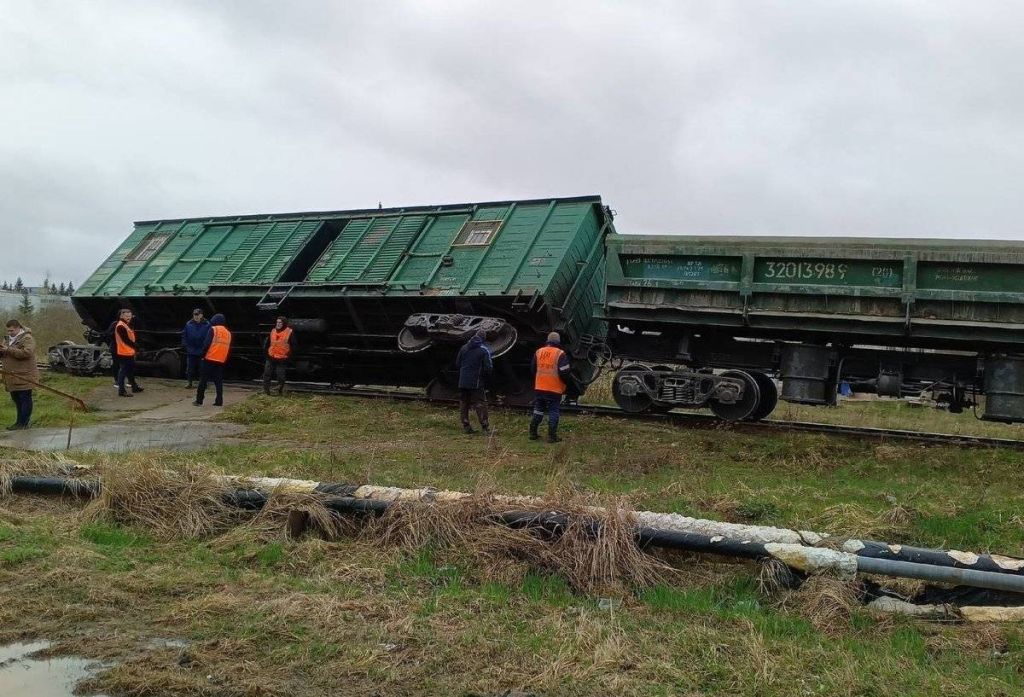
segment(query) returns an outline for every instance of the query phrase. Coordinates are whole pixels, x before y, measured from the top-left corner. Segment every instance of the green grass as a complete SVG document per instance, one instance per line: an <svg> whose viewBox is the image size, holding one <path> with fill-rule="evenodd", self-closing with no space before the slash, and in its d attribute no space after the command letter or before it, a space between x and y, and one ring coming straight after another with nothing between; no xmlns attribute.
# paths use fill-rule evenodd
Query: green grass
<svg viewBox="0 0 1024 697"><path fill-rule="evenodd" d="M533 571L495 577L437 548L404 553L355 541L284 540L236 542L154 539L144 529L79 520L76 505L17 498L1 503L24 521L0 524L0 641L28 635L54 639L66 650L123 663L102 676L96 688L109 693L324 695L343 683L352 693L494 695L516 687L547 695L816 695L1011 695L1024 691L1024 641L1017 626L950 626L903 620L878 620L862 611L820 627L791 603L783 606L758 594L753 566L686 558L681 581L627 594L606 610L597 596L576 594L560 576ZM524 414L495 410L495 438L462 435L454 409L423 404L300 396L278 399L259 396L227 411L223 418L250 425L246 444L214 447L199 454L162 453L162 460L200 461L226 471L346 482L470 489L483 480L499 491L538 495L554 484L608 495L628 495L634 506L740 521L851 533L893 541L1024 554L1024 473L1020 452L928 446L796 433L757 433L569 416L564 419L562 445L528 442ZM180 665L178 652L141 649L139 636L189 639L193 664ZM79 453L81 462L99 461L104 455Z"/></svg>
<svg viewBox="0 0 1024 697"><path fill-rule="evenodd" d="M72 403L66 398L37 387L34 391L34 407L31 424L35 427L67 427L72 417L75 426L87 425L106 419L105 415L94 411L84 412L77 410L71 415ZM95 387L109 383L109 378L83 378L57 373L45 373L41 376L43 384L84 400ZM8 394L4 393L0 398L0 427L13 424L15 420L15 410Z"/></svg>
<svg viewBox="0 0 1024 697"><path fill-rule="evenodd" d="M152 540L145 534L119 525L97 522L84 524L79 531L80 538L101 547L117 549L132 547L145 547L151 544Z"/></svg>

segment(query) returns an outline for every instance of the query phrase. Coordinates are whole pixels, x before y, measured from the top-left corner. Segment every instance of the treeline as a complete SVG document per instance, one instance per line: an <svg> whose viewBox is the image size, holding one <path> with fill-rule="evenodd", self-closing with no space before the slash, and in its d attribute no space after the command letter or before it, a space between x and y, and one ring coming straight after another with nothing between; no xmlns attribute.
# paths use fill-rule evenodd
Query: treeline
<svg viewBox="0 0 1024 697"><path fill-rule="evenodd" d="M0 291L5 291L26 294L31 290L33 293L64 296L70 296L76 291L72 281L66 283L62 282L58 284L50 281L49 278L45 279L40 287L27 287L19 276L13 284L5 281L0 285Z"/></svg>

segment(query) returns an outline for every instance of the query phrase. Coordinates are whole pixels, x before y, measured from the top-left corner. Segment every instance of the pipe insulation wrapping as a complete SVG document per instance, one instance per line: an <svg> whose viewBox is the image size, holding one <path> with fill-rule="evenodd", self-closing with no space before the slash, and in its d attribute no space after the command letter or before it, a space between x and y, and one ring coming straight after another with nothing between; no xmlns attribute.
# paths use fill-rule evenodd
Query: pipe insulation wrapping
<svg viewBox="0 0 1024 697"><path fill-rule="evenodd" d="M1024 576L1024 560L996 554L979 554L954 550L930 549L850 538L843 545L843 551L861 557L865 557ZM766 526L744 525L689 517L678 514L647 511L639 511L634 514L640 526L663 530L722 537L760 544L772 543L815 546L821 544L830 535L816 532ZM354 497L387 501L433 502L453 501L471 497L470 493L426 488L412 489L366 485L360 486L287 479L231 477L232 482L266 491L281 487L303 491L317 491L350 495ZM495 496L494 501L511 505L535 505L543 502L537 497ZM602 514L604 510L593 508L594 514Z"/></svg>
<svg viewBox="0 0 1024 697"><path fill-rule="evenodd" d="M636 534L638 544L692 552L704 552L751 559L775 558L791 568L810 574L828 572L848 580L858 572L1020 593L1024 593L1024 576L1012 573L950 567L926 563L858 556L854 553L785 542L764 542L696 531L672 529L639 524ZM303 491L321 491L328 487L343 494L325 494L324 506L338 512L383 513L396 501L427 501L420 490L386 490L390 493L387 500L371 496L382 487L355 487L348 485L323 485L313 482L302 482ZM12 490L18 492L81 496L97 496L102 488L99 480L49 477L14 476L10 481ZM539 526L554 530L565 527L569 518L559 512L509 511L496 516L503 524L514 526ZM250 488L240 488L226 493L226 502L242 508L257 509L265 505L271 493ZM438 501L463 499L470 495L457 492L434 492L429 500ZM299 490L290 480L284 480L273 488ZM597 530L600 524L595 518L586 522ZM715 522L689 518L702 524Z"/></svg>

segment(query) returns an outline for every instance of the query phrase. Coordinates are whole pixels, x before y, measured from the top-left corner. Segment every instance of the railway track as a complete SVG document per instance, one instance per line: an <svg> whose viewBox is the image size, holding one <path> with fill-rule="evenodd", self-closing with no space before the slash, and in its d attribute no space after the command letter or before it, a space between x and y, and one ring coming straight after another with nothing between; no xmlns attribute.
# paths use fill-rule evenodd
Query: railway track
<svg viewBox="0 0 1024 697"><path fill-rule="evenodd" d="M815 422L791 421L768 419L758 422L725 422L714 416L683 412L631 414L613 406L593 405L569 405L562 408L563 413L579 414L657 422L665 422L684 427L712 430L728 430L752 432L785 431L813 432L885 440L889 439L922 443L978 447L1024 449L1024 440L943 433L922 432L909 430L838 425ZM386 399L396 401L447 403L454 404L454 400L431 399L419 392L365 388L341 388L319 383L291 382L287 385L292 392L372 399ZM234 385L256 389L260 386L255 383L233 381ZM497 405L503 408L529 410L529 406Z"/></svg>
<svg viewBox="0 0 1024 697"><path fill-rule="evenodd" d="M562 408L563 413L596 415L606 417L670 423L683 427L711 430L762 431L796 431L871 438L881 440L888 439L923 443L976 447L1024 449L1024 440L992 437L830 424L825 423L768 419L757 422L725 422L715 416L685 412L630 414L614 406L596 405L567 405ZM452 400L432 399L420 392L407 390L386 390L367 388L340 388L323 383L301 382L288 382L289 390L293 392L374 399L444 403L456 403ZM244 381L226 381L226 384L252 389L259 389L261 383ZM502 408L528 410L529 406L495 405ZM49 364L39 363L40 371L50 371Z"/></svg>

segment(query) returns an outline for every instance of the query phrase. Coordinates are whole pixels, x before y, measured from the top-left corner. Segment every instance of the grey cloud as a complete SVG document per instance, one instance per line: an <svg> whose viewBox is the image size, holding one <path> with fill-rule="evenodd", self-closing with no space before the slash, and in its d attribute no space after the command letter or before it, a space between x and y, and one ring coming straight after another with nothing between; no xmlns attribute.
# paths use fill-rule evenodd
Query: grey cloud
<svg viewBox="0 0 1024 697"><path fill-rule="evenodd" d="M46 244L23 244L18 259L0 258L0 277L51 271L81 281L128 232L132 219L373 206L600 192L619 213L618 228L626 232L902 236L1023 237L1021 201L1024 45L1017 34L1024 9L1004 3L890 2L481 3L319 2L124 3L110 0L96 3L3 3L0 31L0 240L39 239Z"/></svg>

